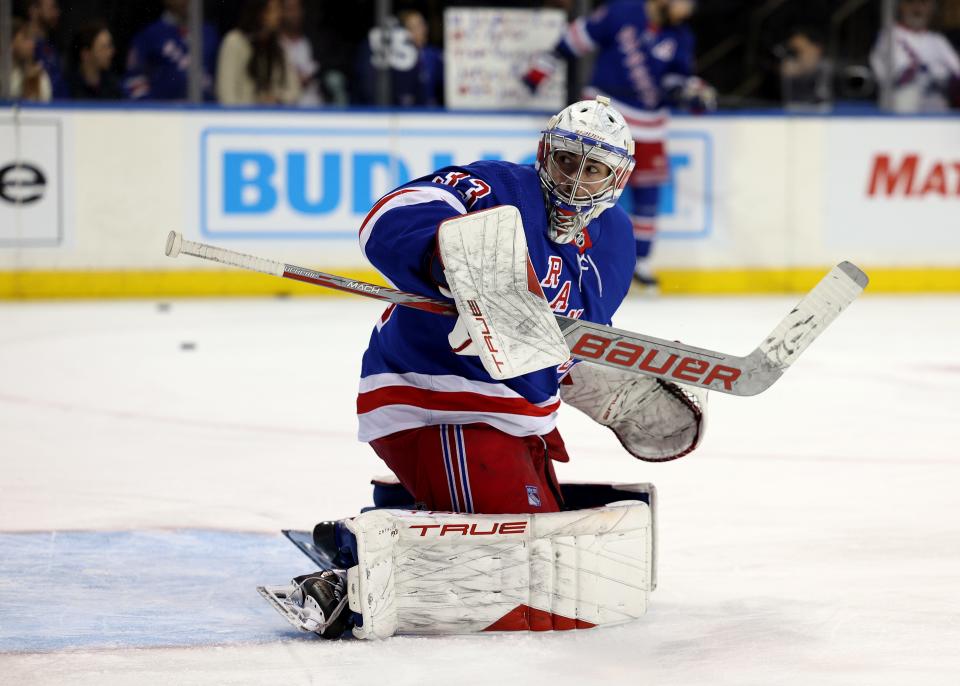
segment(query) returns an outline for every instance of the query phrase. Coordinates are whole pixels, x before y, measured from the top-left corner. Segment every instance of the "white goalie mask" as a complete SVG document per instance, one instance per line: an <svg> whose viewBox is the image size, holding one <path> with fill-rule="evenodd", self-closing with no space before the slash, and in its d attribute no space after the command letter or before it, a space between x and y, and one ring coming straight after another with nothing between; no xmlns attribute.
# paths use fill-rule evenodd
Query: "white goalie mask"
<svg viewBox="0 0 960 686"><path fill-rule="evenodd" d="M598 96L595 100L574 103L550 119L540 138L536 166L546 198L549 216L548 237L556 243L563 244L578 241L585 227L604 210L616 204L634 167L634 145L628 126L620 113L610 106L608 97Z"/></svg>

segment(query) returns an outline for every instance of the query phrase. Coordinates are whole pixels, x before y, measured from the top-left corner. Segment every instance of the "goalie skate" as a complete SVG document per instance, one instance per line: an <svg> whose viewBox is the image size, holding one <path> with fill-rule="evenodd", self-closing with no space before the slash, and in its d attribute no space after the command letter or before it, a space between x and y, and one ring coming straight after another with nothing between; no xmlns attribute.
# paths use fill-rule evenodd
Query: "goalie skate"
<svg viewBox="0 0 960 686"><path fill-rule="evenodd" d="M346 610L348 601L344 579L332 569L295 578L289 585L258 586L257 590L289 623L300 631L316 633L325 638L338 638L348 627L349 623Z"/></svg>

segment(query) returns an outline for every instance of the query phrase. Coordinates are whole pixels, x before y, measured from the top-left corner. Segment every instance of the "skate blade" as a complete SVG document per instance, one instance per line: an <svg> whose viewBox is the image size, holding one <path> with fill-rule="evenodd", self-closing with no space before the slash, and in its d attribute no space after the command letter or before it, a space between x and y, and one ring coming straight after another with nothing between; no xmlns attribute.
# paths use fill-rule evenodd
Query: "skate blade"
<svg viewBox="0 0 960 686"><path fill-rule="evenodd" d="M289 623L300 631L312 633L314 630L304 625L301 615L293 608L297 607L289 600L289 595L292 589L290 585L284 586L258 586L257 590L261 596L269 602L272 607L286 619Z"/></svg>
<svg viewBox="0 0 960 686"><path fill-rule="evenodd" d="M286 585L284 586L258 586L257 590L289 623L300 631L322 635L336 619L347 606L348 602L346 593L331 614L329 619L319 622L314 619L304 619L305 610L289 599L294 586Z"/></svg>

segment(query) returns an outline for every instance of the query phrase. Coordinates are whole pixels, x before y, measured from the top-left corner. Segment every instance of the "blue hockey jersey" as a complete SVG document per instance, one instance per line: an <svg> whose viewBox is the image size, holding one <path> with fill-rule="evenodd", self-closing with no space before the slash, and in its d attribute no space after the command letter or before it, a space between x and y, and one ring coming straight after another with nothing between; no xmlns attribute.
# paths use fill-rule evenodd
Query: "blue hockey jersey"
<svg viewBox="0 0 960 686"><path fill-rule="evenodd" d="M52 98L56 100L70 98L70 92L63 74L62 61L59 53L53 43L47 39L39 38L36 41L34 55L36 60L42 64L50 81Z"/></svg>
<svg viewBox="0 0 960 686"><path fill-rule="evenodd" d="M546 235L548 219L537 172L532 166L496 161L480 161L461 167L448 167L396 189L379 200L362 223L359 239L364 255L390 283L400 289L437 298L444 298L429 273L439 224L448 218L501 205L515 205L521 214L531 262L553 311L607 325L629 289L636 259L630 220L620 207L609 208L589 225L584 247L554 244ZM559 402L559 380L570 367L571 362L503 381L493 381L476 357L453 354L447 339L456 319L409 308L391 306L384 312L373 331L363 359L358 401L359 438L366 442L404 429L439 424L485 423L514 436L543 435L554 429Z"/></svg>
<svg viewBox="0 0 960 686"><path fill-rule="evenodd" d="M592 88L616 100L615 105L631 124L630 109L654 113L669 105L669 90L682 85L684 79L693 74L694 58L694 37L687 26L656 26L648 20L643 0L613 1L587 16L578 18L572 23L556 48L557 52L568 57L576 57L598 51L591 83Z"/></svg>
<svg viewBox="0 0 960 686"><path fill-rule="evenodd" d="M130 98L149 100L183 100L187 98L187 75L191 58L186 27L180 26L171 14L165 13L160 19L147 27L134 37L128 56L124 88ZM213 81L219 44L219 38L215 29L207 23L203 25L203 91L205 100L213 100Z"/></svg>
<svg viewBox="0 0 960 686"><path fill-rule="evenodd" d="M435 107L442 105L443 95L443 51L434 46L428 45L417 51L416 62L408 69L391 68L391 101L393 105L402 107L417 106ZM376 92L377 72L369 43L365 43L359 48L355 71L358 77L354 92L354 101L359 104L375 104L377 100Z"/></svg>

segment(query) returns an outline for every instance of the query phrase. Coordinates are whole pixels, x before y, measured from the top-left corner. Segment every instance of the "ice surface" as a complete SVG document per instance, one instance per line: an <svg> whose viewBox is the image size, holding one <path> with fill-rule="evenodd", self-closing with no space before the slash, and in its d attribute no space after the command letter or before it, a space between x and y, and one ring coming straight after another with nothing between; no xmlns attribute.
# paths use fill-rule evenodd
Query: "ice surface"
<svg viewBox="0 0 960 686"><path fill-rule="evenodd" d="M310 566L292 546L281 544L275 534L176 529L148 531L70 531L0 534L0 548L5 552L0 562L0 604L6 617L0 625L0 652L124 647L206 645L267 640L299 633L287 624L278 624L262 611L262 599L249 591L262 581L264 574L284 580L294 568L310 571ZM50 617L54 629L37 617ZM37 566L43 569L42 579L38 579Z"/></svg>
<svg viewBox="0 0 960 686"><path fill-rule="evenodd" d="M2 683L535 684L958 684L960 677L960 306L957 297L862 298L845 313L771 389L754 399L712 395L707 441L695 454L674 463L644 464L627 456L610 433L566 407L559 422L574 460L557 468L561 479L653 481L660 491L660 583L645 619L625 627L568 633L325 643L294 632L257 596L252 583L282 583L307 562L278 534L280 528L309 528L316 520L350 514L370 501L369 476L385 471L371 451L355 440L354 397L361 353L380 306L359 300L174 301L167 312L148 302L0 305L0 676ZM797 298L630 300L616 325L739 354L750 352Z"/></svg>

